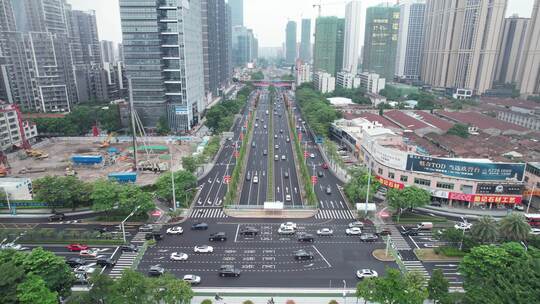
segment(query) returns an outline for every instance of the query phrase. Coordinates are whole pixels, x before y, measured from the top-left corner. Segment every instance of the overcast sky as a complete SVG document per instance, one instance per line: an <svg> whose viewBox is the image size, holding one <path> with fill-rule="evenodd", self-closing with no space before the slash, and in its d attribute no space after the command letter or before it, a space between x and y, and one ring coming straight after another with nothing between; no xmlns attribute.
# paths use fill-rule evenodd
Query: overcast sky
<svg viewBox="0 0 540 304"><path fill-rule="evenodd" d="M319 3L320 0L244 0L244 20L245 26L253 29L259 40L259 46L281 46L285 38L285 25L288 20L298 21L298 26L301 18L315 18L317 14L317 8L311 7L315 3ZM118 0L67 0L72 4L74 9L83 10L94 10L96 11L100 40L110 40L118 42L122 40L121 33ZM523 17L530 17L533 3L534 0L509 0L506 16L517 14ZM347 1L329 0L322 0L323 5L322 10L322 15L332 15L340 17L344 17L344 8ZM363 20L365 20L365 9L376 4L388 2L379 0L362 0L362 8L364 12ZM300 31L299 25L297 30Z"/></svg>

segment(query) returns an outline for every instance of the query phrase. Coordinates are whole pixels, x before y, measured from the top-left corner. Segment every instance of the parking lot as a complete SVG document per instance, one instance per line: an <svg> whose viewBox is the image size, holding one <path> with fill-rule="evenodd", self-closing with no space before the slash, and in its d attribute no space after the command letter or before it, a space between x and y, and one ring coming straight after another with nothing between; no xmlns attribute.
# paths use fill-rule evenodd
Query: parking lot
<svg viewBox="0 0 540 304"><path fill-rule="evenodd" d="M322 224L298 222L297 233L307 232L315 235L314 242L300 242L295 235L280 235L277 231L281 222L269 220L260 220L260 222L215 223L209 222L209 230L193 231L189 229L194 222L187 222L181 225L184 229L184 235L164 235L164 239L158 242L157 246L148 249L139 266L140 272L147 273L151 266L159 264L178 277L188 274L200 275L202 279L201 286L216 286L278 287L288 286L295 287L330 287L343 286L343 279L351 286L356 285L355 270L363 268L371 268L383 274L385 266L396 266L392 263L382 263L372 257L372 251L377 248L384 248L383 240L367 243L361 242L358 236L346 236L347 222L333 222ZM241 270L241 276L237 278L222 278L218 276L218 269L223 265L232 265ZM302 249L313 255L313 259L299 261L294 258L295 251ZM228 239L223 242L209 242L210 233L225 232ZM173 261L169 258L172 252L180 252L188 254L188 259L184 261ZM213 253L195 253L193 248L198 245L209 245L213 247ZM334 236L316 236L316 230L324 227L334 229ZM245 236L238 233L248 226L256 228L259 232L256 236ZM374 231L369 226L365 231Z"/></svg>

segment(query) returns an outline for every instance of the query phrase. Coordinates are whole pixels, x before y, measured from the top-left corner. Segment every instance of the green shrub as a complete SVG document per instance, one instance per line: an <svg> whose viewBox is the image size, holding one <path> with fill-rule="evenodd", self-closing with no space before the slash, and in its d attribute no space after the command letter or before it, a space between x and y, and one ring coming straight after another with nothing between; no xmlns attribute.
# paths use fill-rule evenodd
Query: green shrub
<svg viewBox="0 0 540 304"><path fill-rule="evenodd" d="M254 302L250 300L246 300L242 303L245 304L254 304Z"/></svg>
<svg viewBox="0 0 540 304"><path fill-rule="evenodd" d="M327 304L339 304L336 300L332 300Z"/></svg>
<svg viewBox="0 0 540 304"><path fill-rule="evenodd" d="M202 301L201 304L212 304L213 303L210 299L206 299Z"/></svg>
<svg viewBox="0 0 540 304"><path fill-rule="evenodd" d="M434 248L434 252L439 255L444 255L448 257L462 257L466 255L467 253L458 249L459 248L452 247L448 247L444 246L446 247L440 247Z"/></svg>

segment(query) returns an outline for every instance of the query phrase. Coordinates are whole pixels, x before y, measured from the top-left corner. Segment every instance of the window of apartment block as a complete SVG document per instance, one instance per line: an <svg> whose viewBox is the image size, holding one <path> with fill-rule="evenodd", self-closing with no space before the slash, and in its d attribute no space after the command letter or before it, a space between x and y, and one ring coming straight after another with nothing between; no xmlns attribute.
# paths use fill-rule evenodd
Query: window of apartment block
<svg viewBox="0 0 540 304"><path fill-rule="evenodd" d="M472 194L472 192L473 186L469 185L461 185L460 188L461 192L462 192L466 194Z"/></svg>
<svg viewBox="0 0 540 304"><path fill-rule="evenodd" d="M383 173L383 169L382 168L378 168L378 174L382 175Z"/></svg>
<svg viewBox="0 0 540 304"><path fill-rule="evenodd" d="M454 189L454 185L453 183L437 182L436 186L437 188L448 189Z"/></svg>
<svg viewBox="0 0 540 304"><path fill-rule="evenodd" d="M389 178L394 179L395 178L395 174L392 172L388 172L388 176Z"/></svg>
<svg viewBox="0 0 540 304"><path fill-rule="evenodd" d="M409 181L408 180L408 176L404 175L401 175L400 177L400 181L405 182Z"/></svg>
<svg viewBox="0 0 540 304"><path fill-rule="evenodd" d="M414 179L414 183L420 185L429 186L431 185L431 181L426 179L416 178Z"/></svg>

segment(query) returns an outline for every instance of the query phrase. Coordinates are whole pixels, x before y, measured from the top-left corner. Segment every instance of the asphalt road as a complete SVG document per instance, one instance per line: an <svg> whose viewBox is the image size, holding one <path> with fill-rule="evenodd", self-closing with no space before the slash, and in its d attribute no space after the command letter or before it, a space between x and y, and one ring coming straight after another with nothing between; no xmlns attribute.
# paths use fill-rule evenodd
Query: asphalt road
<svg viewBox="0 0 540 304"><path fill-rule="evenodd" d="M397 267L394 263L379 262L372 257L371 252L377 248L384 248L383 242L361 243L359 237L345 235L347 221L339 220L309 220L297 221L299 231L314 233L318 228L327 227L334 229L334 236L316 237L313 243L298 242L295 236L282 236L276 233L281 221L268 219L248 220L206 221L210 228L205 231L193 231L189 228L195 221L188 221L180 225L184 228L184 235L167 235L154 248L149 248L139 266L139 271L146 273L152 265L159 264L179 278L186 274L194 274L202 277L201 287L303 287L336 288L343 287L343 279L350 288L358 282L355 276L355 270L363 268L371 268L382 274L386 266ZM242 271L239 278L222 278L218 276L218 270L221 265L233 265ZM293 251L303 249L314 254L314 259L309 261L296 261L293 257ZM254 237L245 237L238 234L239 229L247 225L259 228L260 234ZM228 238L226 242L209 242L208 237L213 232L225 232ZM193 247L197 245L210 245L214 247L214 253L193 253ZM169 256L173 252L182 252L188 254L188 261L172 261ZM371 226L366 231L374 230Z"/></svg>
<svg viewBox="0 0 540 304"><path fill-rule="evenodd" d="M218 207L222 206L224 197L227 191L227 186L224 182L224 177L232 175L232 172L236 163L236 159L234 155L235 150L239 150L241 142L240 139L240 134L247 120L247 116L249 111L249 105L253 100L258 92L255 91L250 97L248 103L243 110L241 118L235 121L232 130L235 133L231 140L226 140L225 144L217 158L214 166L210 172L203 179L198 182L198 186L201 187L201 193L198 200L195 205L197 207Z"/></svg>

